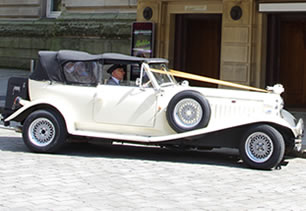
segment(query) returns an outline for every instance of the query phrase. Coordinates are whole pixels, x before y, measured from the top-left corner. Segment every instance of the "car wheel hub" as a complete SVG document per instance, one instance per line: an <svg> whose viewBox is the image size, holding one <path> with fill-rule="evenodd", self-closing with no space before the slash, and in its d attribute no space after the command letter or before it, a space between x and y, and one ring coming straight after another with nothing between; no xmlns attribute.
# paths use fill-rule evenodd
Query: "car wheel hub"
<svg viewBox="0 0 306 211"><path fill-rule="evenodd" d="M273 150L273 143L270 137L265 134L266 133L257 132L252 134L247 138L247 140L245 146L246 153L249 158L253 161L257 163L261 163L265 162L272 156Z"/></svg>
<svg viewBox="0 0 306 211"><path fill-rule="evenodd" d="M30 140L34 145L42 147L46 146L52 142L55 136L55 128L52 122L49 120L45 118L39 118L34 121L31 124L29 128L29 134Z"/></svg>
<svg viewBox="0 0 306 211"><path fill-rule="evenodd" d="M180 101L179 101L175 107L174 112L174 118L176 123L181 127L187 129L191 128L197 125L201 121L203 114L201 105L195 100L190 98L188 98Z"/></svg>

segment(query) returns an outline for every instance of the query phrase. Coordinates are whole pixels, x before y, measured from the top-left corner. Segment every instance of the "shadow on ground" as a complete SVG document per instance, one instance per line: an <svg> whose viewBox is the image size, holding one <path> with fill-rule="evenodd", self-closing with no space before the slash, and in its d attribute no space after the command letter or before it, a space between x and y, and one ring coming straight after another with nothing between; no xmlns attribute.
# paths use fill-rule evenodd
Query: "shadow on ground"
<svg viewBox="0 0 306 211"><path fill-rule="evenodd" d="M241 168L246 167L241 163L238 152L235 150L225 150L199 151L190 151L172 150L156 147L136 146L112 145L105 145L93 143L69 143L55 154L62 156L71 156L94 157L122 159L147 160L151 161L170 162L196 164L214 165ZM0 150L3 151L17 152L32 153L23 143L22 138L16 137L0 137Z"/></svg>

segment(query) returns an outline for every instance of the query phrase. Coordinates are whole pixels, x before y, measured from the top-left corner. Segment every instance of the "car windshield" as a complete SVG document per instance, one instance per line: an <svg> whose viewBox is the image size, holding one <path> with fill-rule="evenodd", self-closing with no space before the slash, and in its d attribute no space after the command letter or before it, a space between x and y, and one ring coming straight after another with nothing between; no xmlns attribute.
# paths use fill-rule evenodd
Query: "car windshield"
<svg viewBox="0 0 306 211"><path fill-rule="evenodd" d="M152 73L154 76L156 80L159 85L159 86L163 87L173 85L176 83L175 78L169 74L168 74L169 72L167 66L164 64L158 64L152 63L148 66L150 66Z"/></svg>

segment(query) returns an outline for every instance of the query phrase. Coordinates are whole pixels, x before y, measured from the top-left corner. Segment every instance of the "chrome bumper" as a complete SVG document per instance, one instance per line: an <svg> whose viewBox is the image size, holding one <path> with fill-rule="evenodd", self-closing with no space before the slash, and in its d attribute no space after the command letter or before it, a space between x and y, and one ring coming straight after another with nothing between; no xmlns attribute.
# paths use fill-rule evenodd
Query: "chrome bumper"
<svg viewBox="0 0 306 211"><path fill-rule="evenodd" d="M297 135L295 139L294 147L294 151L299 151L297 152L301 151L302 147L302 141L303 141L302 139L304 135L304 123L303 119L299 119L299 120L294 130L295 130L295 131Z"/></svg>

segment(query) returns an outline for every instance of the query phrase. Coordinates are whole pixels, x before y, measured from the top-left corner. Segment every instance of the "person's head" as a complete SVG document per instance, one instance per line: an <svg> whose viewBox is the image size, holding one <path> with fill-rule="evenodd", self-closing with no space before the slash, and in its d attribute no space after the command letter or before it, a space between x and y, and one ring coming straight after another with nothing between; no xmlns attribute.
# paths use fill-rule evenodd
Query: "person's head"
<svg viewBox="0 0 306 211"><path fill-rule="evenodd" d="M120 65L113 65L107 72L109 73L114 77L119 80L123 80L125 73L125 71L124 66Z"/></svg>
<svg viewBox="0 0 306 211"><path fill-rule="evenodd" d="M118 79L119 80L123 80L125 73L124 69L122 68L118 68L116 69L112 72L112 76Z"/></svg>

